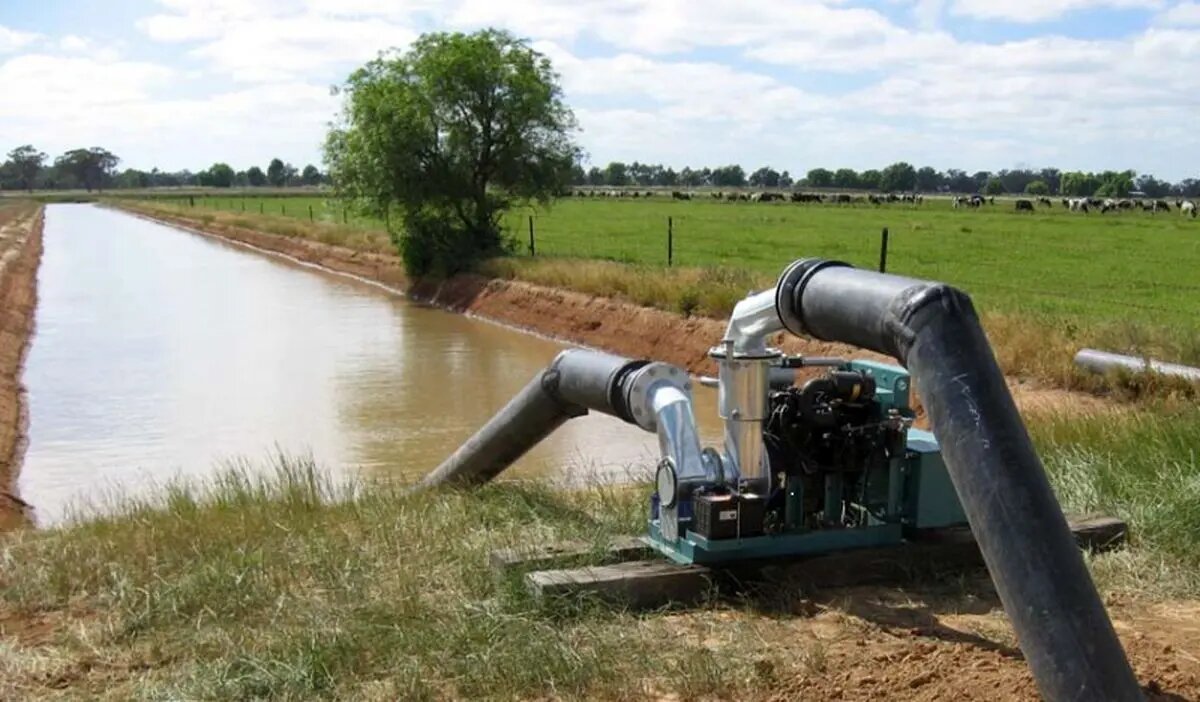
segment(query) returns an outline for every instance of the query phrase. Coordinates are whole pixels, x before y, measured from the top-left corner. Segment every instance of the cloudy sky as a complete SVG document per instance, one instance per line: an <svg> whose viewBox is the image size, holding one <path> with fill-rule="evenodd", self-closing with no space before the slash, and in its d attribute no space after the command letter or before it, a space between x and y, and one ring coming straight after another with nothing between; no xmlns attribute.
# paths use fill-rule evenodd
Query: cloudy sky
<svg viewBox="0 0 1200 702"><path fill-rule="evenodd" d="M1200 3L1190 0L765 0L754 2L691 0L0 0L0 151L29 141L53 155L76 146L105 145L132 167L197 170L221 159L241 169L279 156L300 165L319 161L321 137L339 105L329 88L384 47L403 47L422 31L507 27L552 58L583 129L579 139L594 163L640 160L675 165L770 165L799 174L815 166L867 168L898 161L972 170L1050 166L1072 169L1132 168L1172 179L1200 176Z"/></svg>

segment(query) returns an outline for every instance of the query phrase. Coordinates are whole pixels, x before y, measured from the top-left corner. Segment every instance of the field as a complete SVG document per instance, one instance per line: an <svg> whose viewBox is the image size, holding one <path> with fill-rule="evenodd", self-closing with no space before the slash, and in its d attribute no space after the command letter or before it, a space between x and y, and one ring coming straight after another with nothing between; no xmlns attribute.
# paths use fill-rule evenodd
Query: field
<svg viewBox="0 0 1200 702"><path fill-rule="evenodd" d="M739 268L773 276L796 257L821 256L873 268L879 263L881 229L889 228L888 271L901 274L947 281L968 290L982 308L1100 321L1125 321L1132 317L1149 324L1197 326L1196 306L1200 303L1200 220L1138 211L1107 215L1071 213L1059 206L1032 214L1015 212L1006 200L979 210L953 209L947 199L927 199L924 205L851 206L733 203L706 200L680 201L658 198L650 200L565 199L546 210L513 211L504 223L525 255L528 251L528 217L533 217L537 255L604 259L639 264L666 265L668 217L672 220L675 266ZM342 223L343 209L320 198L211 198L197 198L197 208L288 216L319 221ZM383 223L346 214L347 224L378 229Z"/></svg>

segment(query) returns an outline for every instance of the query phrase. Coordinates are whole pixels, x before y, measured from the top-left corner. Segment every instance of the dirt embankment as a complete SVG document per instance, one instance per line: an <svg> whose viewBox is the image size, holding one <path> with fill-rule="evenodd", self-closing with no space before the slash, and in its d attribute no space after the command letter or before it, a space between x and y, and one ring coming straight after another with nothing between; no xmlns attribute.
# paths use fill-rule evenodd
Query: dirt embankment
<svg viewBox="0 0 1200 702"><path fill-rule="evenodd" d="M193 231L238 242L407 291L416 300L567 341L637 358L651 358L678 365L697 375L715 375L716 367L707 352L723 335L726 322L704 317L687 317L618 300L517 281L462 274L439 282L421 281L411 285L404 273L400 256L360 251L346 247L216 223L204 224L188 218L129 209L135 214ZM1066 409L1072 411L1102 411L1115 405L1093 395L1043 387L1012 378L1008 382L1021 409ZM790 354L866 358L894 362L889 358L847 346L780 334L775 345Z"/></svg>
<svg viewBox="0 0 1200 702"><path fill-rule="evenodd" d="M16 482L25 448L28 415L24 391L20 381L20 373L33 331L36 302L36 278L42 250L42 207L14 205L0 211L0 532L26 523L28 514L27 505L16 495Z"/></svg>

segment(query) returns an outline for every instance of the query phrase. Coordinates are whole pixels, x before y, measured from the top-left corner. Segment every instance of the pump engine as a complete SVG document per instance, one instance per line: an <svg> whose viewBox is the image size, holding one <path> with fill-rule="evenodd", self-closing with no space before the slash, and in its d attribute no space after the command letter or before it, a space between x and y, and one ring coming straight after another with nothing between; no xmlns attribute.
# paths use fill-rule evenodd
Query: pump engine
<svg viewBox="0 0 1200 702"><path fill-rule="evenodd" d="M776 555L813 553L898 542L916 530L960 524L965 521L932 434L912 428L908 374L902 368L873 362L820 359L830 369L798 385L777 385L766 391L764 416L756 422L764 450L762 476L730 470L729 454L746 455L745 447L731 444L747 438L737 430L727 433L726 458L709 449L705 456L721 469L680 480L671 461L665 458L658 469L656 493L652 496L649 543L677 561L707 563ZM804 359L777 356L770 365L788 368L808 365ZM736 422L743 414L722 397L723 417ZM728 354L714 348L718 360L727 363ZM739 359L733 371L744 370L747 359Z"/></svg>

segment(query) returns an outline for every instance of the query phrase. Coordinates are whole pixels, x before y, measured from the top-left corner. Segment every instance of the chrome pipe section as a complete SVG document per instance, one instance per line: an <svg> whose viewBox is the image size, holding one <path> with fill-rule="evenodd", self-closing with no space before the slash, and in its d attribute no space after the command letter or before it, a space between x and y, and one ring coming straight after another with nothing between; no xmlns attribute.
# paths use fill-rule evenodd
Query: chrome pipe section
<svg viewBox="0 0 1200 702"><path fill-rule="evenodd" d="M855 269L841 262L807 259L793 263L781 277L776 296L778 316L791 333L850 344L894 356L908 368L941 446L946 465L979 546L1042 696L1051 702L1093 700L1119 701L1144 699L1044 472L967 294L944 284Z"/></svg>
<svg viewBox="0 0 1200 702"><path fill-rule="evenodd" d="M1118 354L1085 348L1079 351L1074 358L1075 364L1081 368L1092 372L1101 374L1118 369L1124 369L1134 372L1152 372L1171 377L1175 377L1194 382L1200 382L1200 368L1139 357Z"/></svg>
<svg viewBox="0 0 1200 702"><path fill-rule="evenodd" d="M719 370L718 395L718 413L724 423L724 446L727 471L726 477L743 492L755 494L767 494L771 488L763 430L768 408L768 394L774 370L778 370L781 352L763 347L756 351L736 352L736 341L726 340L725 344L710 351L710 355L717 361Z"/></svg>
<svg viewBox="0 0 1200 702"><path fill-rule="evenodd" d="M772 288L749 296L736 304L725 333L724 342L732 343L734 353L743 353L758 354L766 350L766 338L771 334L783 331L784 327L776 309L776 290Z"/></svg>

